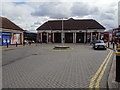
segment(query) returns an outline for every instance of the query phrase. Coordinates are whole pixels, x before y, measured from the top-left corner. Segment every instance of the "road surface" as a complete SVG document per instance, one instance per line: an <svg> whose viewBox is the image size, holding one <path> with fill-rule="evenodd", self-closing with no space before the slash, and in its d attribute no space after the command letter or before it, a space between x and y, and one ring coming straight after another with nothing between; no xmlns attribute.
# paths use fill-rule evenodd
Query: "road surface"
<svg viewBox="0 0 120 90"><path fill-rule="evenodd" d="M67 50L55 50L51 49L57 44L41 44L43 45L34 46L36 45L15 48L2 50L3 51L2 55L3 57L2 61L3 79L3 88L96 88L107 88L107 80L112 60L112 51L108 49L109 50L94 50L93 51L92 46L83 44L66 44L66 45L71 47L71 49Z"/></svg>

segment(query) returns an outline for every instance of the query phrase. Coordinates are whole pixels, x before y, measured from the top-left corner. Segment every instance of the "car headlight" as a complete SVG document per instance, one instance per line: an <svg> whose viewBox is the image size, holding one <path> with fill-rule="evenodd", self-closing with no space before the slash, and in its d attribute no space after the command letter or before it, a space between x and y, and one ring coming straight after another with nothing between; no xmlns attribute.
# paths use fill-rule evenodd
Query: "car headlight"
<svg viewBox="0 0 120 90"><path fill-rule="evenodd" d="M99 45L94 45L97 47Z"/></svg>
<svg viewBox="0 0 120 90"><path fill-rule="evenodd" d="M99 47L97 46L99 45L95 45L95 48Z"/></svg>

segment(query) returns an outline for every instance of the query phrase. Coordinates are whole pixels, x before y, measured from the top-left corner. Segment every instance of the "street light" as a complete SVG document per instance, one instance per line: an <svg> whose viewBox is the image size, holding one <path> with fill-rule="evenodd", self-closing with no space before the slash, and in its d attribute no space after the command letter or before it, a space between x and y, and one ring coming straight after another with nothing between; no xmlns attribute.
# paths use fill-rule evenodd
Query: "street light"
<svg viewBox="0 0 120 90"><path fill-rule="evenodd" d="M87 42L87 37L88 39L87 35L88 27L86 29L86 40L85 45Z"/></svg>
<svg viewBox="0 0 120 90"><path fill-rule="evenodd" d="M62 37L61 42L62 40L62 44L63 46L65 41L64 36L64 19L68 19L67 18L63 18L62 16L61 20L62 18L62 30L61 31Z"/></svg>
<svg viewBox="0 0 120 90"><path fill-rule="evenodd" d="M64 28L63 23L63 17L62 20L62 32L61 30L62 38L62 43L64 46L64 33L63 28L64 30L63 26Z"/></svg>
<svg viewBox="0 0 120 90"><path fill-rule="evenodd" d="M62 19L61 25L62 23L61 30L62 28L61 33L61 39L62 45L57 45L52 49L60 49L58 50L62 49L62 50L70 48L69 46L64 46L64 29L63 18Z"/></svg>

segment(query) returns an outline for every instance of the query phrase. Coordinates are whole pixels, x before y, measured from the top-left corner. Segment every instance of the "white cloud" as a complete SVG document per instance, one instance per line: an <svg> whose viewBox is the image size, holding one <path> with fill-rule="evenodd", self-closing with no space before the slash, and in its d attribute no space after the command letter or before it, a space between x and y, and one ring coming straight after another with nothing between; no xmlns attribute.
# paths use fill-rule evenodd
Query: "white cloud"
<svg viewBox="0 0 120 90"><path fill-rule="evenodd" d="M14 0L14 3L10 2L8 2L9 0L4 0L6 1L2 2L2 13L0 13L1 16L5 16L6 17L21 27L21 28L29 30L34 30L39 26L45 22L52 19L55 19L63 17L65 18L68 17L68 18L72 17L82 19L80 18L84 19L91 18L96 20L103 25L108 29L109 29L117 27L117 7L118 9L117 4L118 0L97 0L97 3L96 0L80 0L76 2L72 0L62 1L64 0L58 0L62 2L56 2L53 0L51 1L53 2L47 2L48 0L43 2L43 0L41 2L36 0L31 0L32 2L27 1L29 0L18 0L22 2L18 2L16 4ZM1 2L0 5L1 6ZM13 0L10 0L11 1ZM1 8L0 9L1 11Z"/></svg>

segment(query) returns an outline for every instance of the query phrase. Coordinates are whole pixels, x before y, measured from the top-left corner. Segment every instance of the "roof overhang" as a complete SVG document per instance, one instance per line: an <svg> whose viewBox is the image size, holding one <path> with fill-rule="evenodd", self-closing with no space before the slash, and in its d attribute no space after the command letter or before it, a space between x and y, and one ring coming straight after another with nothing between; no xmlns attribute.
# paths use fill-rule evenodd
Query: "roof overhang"
<svg viewBox="0 0 120 90"><path fill-rule="evenodd" d="M9 29L0 28L0 32L5 32L18 33L23 33L24 31L15 30Z"/></svg>

